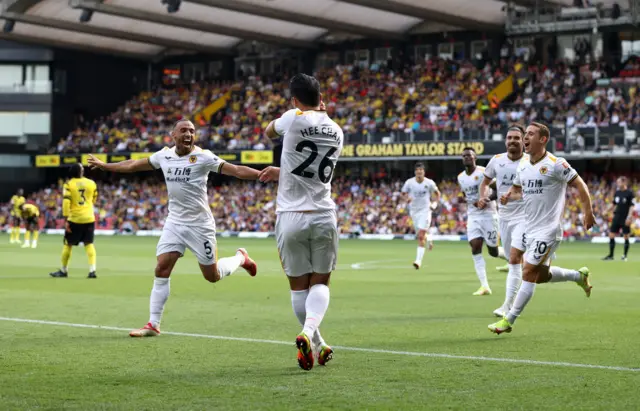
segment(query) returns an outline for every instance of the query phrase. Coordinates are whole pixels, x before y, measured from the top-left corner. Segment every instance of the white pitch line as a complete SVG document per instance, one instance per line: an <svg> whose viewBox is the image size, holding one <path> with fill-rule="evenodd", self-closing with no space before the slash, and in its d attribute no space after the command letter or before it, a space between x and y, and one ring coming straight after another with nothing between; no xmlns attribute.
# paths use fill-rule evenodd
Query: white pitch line
<svg viewBox="0 0 640 411"><path fill-rule="evenodd" d="M547 366L577 368L582 368L629 372L640 372L640 368L601 365L565 362L543 361L520 359L487 357L483 356L469 356L438 353L417 352L367 348L337 346L333 346L333 348L345 351L407 356L451 359L508 363L517 364ZM64 322L5 317L0 317L0 321L69 327L94 329L114 331L129 331L133 328L128 328L86 324L70 323ZM258 343L293 346L294 342L289 342L273 340L211 335L193 333L171 332L163 331L162 334L185 337L201 338L234 341Z"/></svg>

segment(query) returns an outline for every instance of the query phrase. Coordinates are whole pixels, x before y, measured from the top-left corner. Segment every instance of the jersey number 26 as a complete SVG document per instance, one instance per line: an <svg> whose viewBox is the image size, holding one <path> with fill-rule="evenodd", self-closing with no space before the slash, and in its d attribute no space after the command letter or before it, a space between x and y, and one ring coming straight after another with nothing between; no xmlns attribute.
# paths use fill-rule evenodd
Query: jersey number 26
<svg viewBox="0 0 640 411"><path fill-rule="evenodd" d="M306 140L297 144L296 151L301 152L302 154L304 147L309 148L310 152L309 157L301 164L292 171L293 174L306 178L313 178L315 174L312 172L306 170L314 161L318 155L318 147L314 142ZM318 177L322 183L328 183L332 176L335 165L330 158L338 148L333 147L325 155L319 165L318 170ZM324 170L329 166L330 170L329 174L325 176Z"/></svg>

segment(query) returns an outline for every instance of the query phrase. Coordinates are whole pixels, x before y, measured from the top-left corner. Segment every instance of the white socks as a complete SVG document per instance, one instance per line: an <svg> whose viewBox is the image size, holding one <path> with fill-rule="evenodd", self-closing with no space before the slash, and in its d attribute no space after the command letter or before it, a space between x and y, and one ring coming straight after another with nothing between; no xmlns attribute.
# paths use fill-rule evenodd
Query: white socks
<svg viewBox="0 0 640 411"><path fill-rule="evenodd" d="M306 300L310 290L293 291L292 289L291 294L291 298L293 310L300 324L304 326L306 318ZM318 328L315 333L312 337L312 343L315 345L325 346L326 344L322 337Z"/></svg>
<svg viewBox="0 0 640 411"><path fill-rule="evenodd" d="M66 266L62 266L60 270L61 272L66 273L67 273L68 269L68 267Z"/></svg>
<svg viewBox="0 0 640 411"><path fill-rule="evenodd" d="M569 281L578 282L581 280L581 274L576 270L565 269L560 267L552 266L550 268L551 278L549 282L565 282Z"/></svg>
<svg viewBox="0 0 640 411"><path fill-rule="evenodd" d="M164 306L170 294L170 278L162 278L156 277L154 280L154 284L151 292L150 301L150 317L149 321L154 328L158 328L163 312Z"/></svg>
<svg viewBox="0 0 640 411"><path fill-rule="evenodd" d="M217 269L220 276L220 280L224 279L223 278L232 274L244 263L244 256L238 252L232 257L221 258L217 263Z"/></svg>
<svg viewBox="0 0 640 411"><path fill-rule="evenodd" d="M509 323L513 324L517 318L522 312L534 294L536 286L536 283L527 282L523 280L521 286L517 293L514 303L506 317Z"/></svg>
<svg viewBox="0 0 640 411"><path fill-rule="evenodd" d="M480 281L482 287L489 288L486 272L486 265L482 254L472 255L477 276Z"/></svg>
<svg viewBox="0 0 640 411"><path fill-rule="evenodd" d="M313 336L318 329L321 322L328 308L330 297L329 287L323 284L316 284L309 289L309 293L307 297L305 306L306 314L303 331L308 336Z"/></svg>
<svg viewBox="0 0 640 411"><path fill-rule="evenodd" d="M425 247L418 246L417 249L417 251L416 262L421 263L422 263L423 258L425 251Z"/></svg>
<svg viewBox="0 0 640 411"><path fill-rule="evenodd" d="M503 259L507 261L510 259L505 255L505 253L504 248L501 246L499 246L498 249L498 258Z"/></svg>
<svg viewBox="0 0 640 411"><path fill-rule="evenodd" d="M89 272L95 272L96 270L96 265L89 265Z"/></svg>
<svg viewBox="0 0 640 411"><path fill-rule="evenodd" d="M509 264L509 269L508 274L506 280L506 290L505 301L503 306L509 308L513 305L514 301L522 280L522 266L519 264Z"/></svg>

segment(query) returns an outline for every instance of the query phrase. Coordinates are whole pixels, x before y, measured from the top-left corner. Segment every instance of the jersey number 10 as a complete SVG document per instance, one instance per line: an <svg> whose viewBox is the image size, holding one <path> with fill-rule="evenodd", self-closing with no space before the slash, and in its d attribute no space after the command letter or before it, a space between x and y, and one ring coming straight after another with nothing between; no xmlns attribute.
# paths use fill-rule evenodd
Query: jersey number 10
<svg viewBox="0 0 640 411"><path fill-rule="evenodd" d="M306 160L292 171L293 174L306 178L313 178L315 174L312 172L306 170L314 161L318 155L318 147L314 142L306 140L297 144L296 151L302 153L305 147L310 149L310 155ZM319 165L318 172L318 177L322 183L328 183L331 179L335 165L330 158L337 150L337 148L333 146L325 155ZM329 166L330 170L329 174L325 176L324 170Z"/></svg>

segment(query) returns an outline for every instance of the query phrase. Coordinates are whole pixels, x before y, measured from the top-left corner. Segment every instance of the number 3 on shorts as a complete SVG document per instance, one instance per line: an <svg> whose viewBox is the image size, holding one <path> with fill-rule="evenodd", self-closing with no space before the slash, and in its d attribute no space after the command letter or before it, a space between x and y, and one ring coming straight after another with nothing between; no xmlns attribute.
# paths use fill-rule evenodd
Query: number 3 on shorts
<svg viewBox="0 0 640 411"><path fill-rule="evenodd" d="M213 250L211 246L211 242L208 240L203 243L205 254L205 256L209 259L213 259Z"/></svg>

